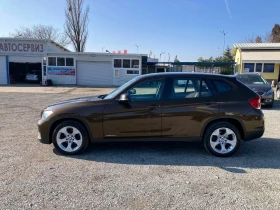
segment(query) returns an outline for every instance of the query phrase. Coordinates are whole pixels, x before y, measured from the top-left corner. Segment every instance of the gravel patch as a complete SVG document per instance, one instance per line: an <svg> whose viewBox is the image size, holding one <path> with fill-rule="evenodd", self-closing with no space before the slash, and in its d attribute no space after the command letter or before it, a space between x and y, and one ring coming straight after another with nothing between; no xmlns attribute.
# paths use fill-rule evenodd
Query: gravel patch
<svg viewBox="0 0 280 210"><path fill-rule="evenodd" d="M266 121L266 130L263 138L241 144L240 150L231 158L218 158L207 153L201 144L194 142L177 143L173 142L143 143L108 143L92 145L86 153L72 157L59 155L52 145L45 145L37 142L37 123L41 109L50 104L59 101L75 97L86 96L110 92L113 88L77 88L73 87L51 91L48 87L41 87L35 91L24 91L18 92L16 88L0 87L0 142L1 146L0 155L0 209L280 209L279 195L280 189L280 146L279 131L280 101L277 101L273 109L263 109Z"/></svg>

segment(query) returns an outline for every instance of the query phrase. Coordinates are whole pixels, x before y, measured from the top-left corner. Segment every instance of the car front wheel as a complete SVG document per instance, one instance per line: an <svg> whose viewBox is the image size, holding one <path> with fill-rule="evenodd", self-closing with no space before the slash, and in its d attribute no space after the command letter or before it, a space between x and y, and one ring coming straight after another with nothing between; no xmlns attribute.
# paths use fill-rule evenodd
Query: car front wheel
<svg viewBox="0 0 280 210"><path fill-rule="evenodd" d="M58 125L55 129L52 135L52 141L56 149L61 153L67 155L73 155L77 154L81 152L87 148L89 144L89 141L87 133L84 127L79 123L72 121L65 121Z"/></svg>
<svg viewBox="0 0 280 210"><path fill-rule="evenodd" d="M237 151L240 144L240 134L236 127L229 123L223 122L219 122L210 126L206 131L204 137L204 145L207 151L216 156L223 157L227 157L232 155Z"/></svg>

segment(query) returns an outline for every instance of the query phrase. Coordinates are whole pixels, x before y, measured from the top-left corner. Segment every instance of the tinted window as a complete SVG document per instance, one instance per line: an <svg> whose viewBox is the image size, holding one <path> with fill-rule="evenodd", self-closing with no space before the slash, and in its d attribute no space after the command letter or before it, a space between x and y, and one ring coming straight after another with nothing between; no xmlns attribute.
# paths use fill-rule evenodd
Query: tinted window
<svg viewBox="0 0 280 210"><path fill-rule="evenodd" d="M180 78L176 79L173 79L173 86L171 92L171 99L181 99L190 98L205 97L212 96L212 93L207 84L204 80L202 80L199 78Z"/></svg>
<svg viewBox="0 0 280 210"><path fill-rule="evenodd" d="M213 81L214 84L218 92L221 93L227 92L231 90L231 86L226 83L222 81Z"/></svg>
<svg viewBox="0 0 280 210"><path fill-rule="evenodd" d="M139 74L139 71L137 70L127 70L127 74Z"/></svg>
<svg viewBox="0 0 280 210"><path fill-rule="evenodd" d="M132 68L139 68L139 60L132 60Z"/></svg>
<svg viewBox="0 0 280 210"><path fill-rule="evenodd" d="M114 59L114 67L117 68L121 68L121 59Z"/></svg>
<svg viewBox="0 0 280 210"><path fill-rule="evenodd" d="M127 92L129 97L131 101L144 101L159 100L163 89L164 81L162 80L148 80L150 81L145 81L138 84L129 90Z"/></svg>

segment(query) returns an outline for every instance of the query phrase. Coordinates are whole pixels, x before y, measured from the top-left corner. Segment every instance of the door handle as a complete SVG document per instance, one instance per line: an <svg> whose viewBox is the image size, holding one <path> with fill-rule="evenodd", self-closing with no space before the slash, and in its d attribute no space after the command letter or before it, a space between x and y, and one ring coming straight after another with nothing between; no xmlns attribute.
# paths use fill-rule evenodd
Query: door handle
<svg viewBox="0 0 280 210"><path fill-rule="evenodd" d="M155 109L160 108L160 105L151 105L150 104L149 109Z"/></svg>
<svg viewBox="0 0 280 210"><path fill-rule="evenodd" d="M210 105L216 103L216 101L206 101L202 102L204 105Z"/></svg>

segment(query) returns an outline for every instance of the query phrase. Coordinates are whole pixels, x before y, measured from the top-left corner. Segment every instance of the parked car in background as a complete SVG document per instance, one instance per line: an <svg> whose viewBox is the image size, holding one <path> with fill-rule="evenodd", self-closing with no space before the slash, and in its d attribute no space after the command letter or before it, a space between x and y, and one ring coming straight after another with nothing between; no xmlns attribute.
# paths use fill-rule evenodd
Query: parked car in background
<svg viewBox="0 0 280 210"><path fill-rule="evenodd" d="M31 72L26 74L25 77L25 82L34 82L38 83L42 80L40 80L40 76L38 72L35 70L31 71Z"/></svg>
<svg viewBox="0 0 280 210"><path fill-rule="evenodd" d="M276 98L279 99L280 99L280 80L276 86Z"/></svg>
<svg viewBox="0 0 280 210"><path fill-rule="evenodd" d="M271 86L271 84L264 79L259 73L255 73L251 72L253 73L238 73L236 76L237 79L249 87L261 96L261 105L263 105L271 108L272 106L273 108L274 98L274 91Z"/></svg>
<svg viewBox="0 0 280 210"><path fill-rule="evenodd" d="M56 103L43 109L41 113L41 118L38 122L38 138L41 143L53 144L60 153L68 155L78 154L87 148L90 142L96 142L137 141L141 140L152 141L186 141L190 139L202 141L206 150L217 156L226 157L234 154L238 149L241 141L247 141L261 137L264 132L264 116L260 106L260 96L245 85L237 80L235 76L230 76L200 73L184 73L160 73L141 75L129 81L109 94L68 100ZM186 86L178 86L178 81L185 81Z"/></svg>

